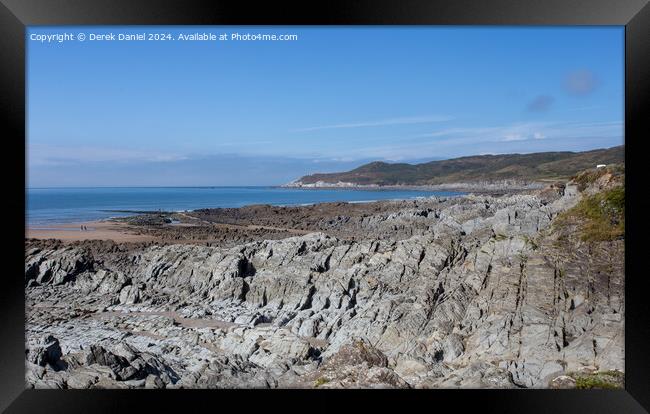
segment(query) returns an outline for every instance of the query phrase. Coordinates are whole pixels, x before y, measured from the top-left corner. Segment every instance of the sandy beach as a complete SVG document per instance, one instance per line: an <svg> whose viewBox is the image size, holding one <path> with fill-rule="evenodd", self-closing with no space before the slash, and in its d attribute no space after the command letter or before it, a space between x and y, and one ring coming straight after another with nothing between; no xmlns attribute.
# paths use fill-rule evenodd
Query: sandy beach
<svg viewBox="0 0 650 414"><path fill-rule="evenodd" d="M91 222L83 222L63 224L34 226L26 228L26 238L43 239L59 239L65 241L100 240L112 240L116 242L136 242L151 241L157 238L150 235L133 234L129 229L126 223L102 221L93 221ZM87 230L81 231L81 225L86 226Z"/></svg>

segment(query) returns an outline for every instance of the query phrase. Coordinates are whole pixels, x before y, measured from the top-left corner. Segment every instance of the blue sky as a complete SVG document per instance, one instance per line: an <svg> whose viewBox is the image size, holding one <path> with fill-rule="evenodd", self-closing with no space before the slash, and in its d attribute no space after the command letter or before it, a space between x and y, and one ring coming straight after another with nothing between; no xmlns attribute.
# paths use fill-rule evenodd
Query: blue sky
<svg viewBox="0 0 650 414"><path fill-rule="evenodd" d="M346 170L374 160L417 162L476 154L551 151L580 151L623 144L624 94L624 27L320 27L201 27L174 28L150 27L35 27L28 30L28 131L28 186L221 185L279 185L308 173ZM201 32L298 34L298 41L71 41L50 43L31 40L31 34L76 33L141 33L147 31L173 34Z"/></svg>

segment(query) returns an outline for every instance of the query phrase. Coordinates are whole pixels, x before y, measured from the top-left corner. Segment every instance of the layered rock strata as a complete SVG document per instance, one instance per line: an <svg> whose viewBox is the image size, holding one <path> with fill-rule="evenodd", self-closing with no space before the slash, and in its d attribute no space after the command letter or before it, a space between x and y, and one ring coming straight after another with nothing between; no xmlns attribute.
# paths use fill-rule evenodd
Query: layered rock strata
<svg viewBox="0 0 650 414"><path fill-rule="evenodd" d="M322 231L234 245L204 246L193 244L146 245L102 250L84 246L27 242L25 268L27 312L26 343L27 385L38 388L68 388L377 387L544 388L568 372L584 370L624 370L624 240L590 243L553 225L556 216L577 204L583 194L571 183L564 188L500 197L470 195L456 198L434 198L403 202L380 202L376 212L350 217L342 204L337 217L322 223Z"/></svg>

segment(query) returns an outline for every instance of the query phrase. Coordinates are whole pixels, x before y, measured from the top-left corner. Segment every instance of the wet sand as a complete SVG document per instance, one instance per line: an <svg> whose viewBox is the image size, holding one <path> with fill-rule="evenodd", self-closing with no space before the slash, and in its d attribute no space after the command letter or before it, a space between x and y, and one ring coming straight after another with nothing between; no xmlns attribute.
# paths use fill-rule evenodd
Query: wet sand
<svg viewBox="0 0 650 414"><path fill-rule="evenodd" d="M26 238L43 239L57 239L65 241L100 240L111 240L117 242L139 242L152 241L158 239L154 236L141 234L136 234L131 231L126 223L99 221L84 222L64 224L35 226L26 228ZM88 230L82 231L80 225L85 225Z"/></svg>

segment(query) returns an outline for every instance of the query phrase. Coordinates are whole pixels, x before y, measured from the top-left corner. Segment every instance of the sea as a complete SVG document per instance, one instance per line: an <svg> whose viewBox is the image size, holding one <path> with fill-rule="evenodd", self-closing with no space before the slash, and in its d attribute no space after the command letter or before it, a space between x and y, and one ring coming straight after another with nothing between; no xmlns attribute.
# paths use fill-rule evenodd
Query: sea
<svg viewBox="0 0 650 414"><path fill-rule="evenodd" d="M228 208L259 204L282 206L306 205L325 202L367 202L383 200L411 199L434 196L458 196L464 193L449 191L434 191L379 189L347 189L329 188L309 189L274 187L98 187L94 188L26 188L26 224L31 227L41 227L49 225L91 221L137 214L146 211L180 212L204 208Z"/></svg>

